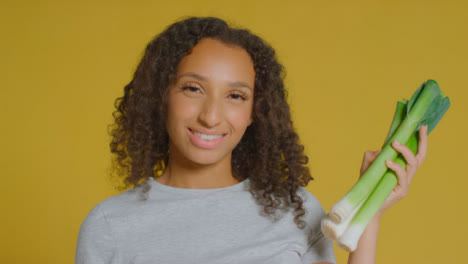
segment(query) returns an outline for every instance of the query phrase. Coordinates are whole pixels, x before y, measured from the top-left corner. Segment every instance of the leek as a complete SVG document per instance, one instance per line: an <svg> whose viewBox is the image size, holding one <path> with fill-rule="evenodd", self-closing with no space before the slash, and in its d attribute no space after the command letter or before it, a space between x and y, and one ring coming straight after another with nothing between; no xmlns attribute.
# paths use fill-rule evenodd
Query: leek
<svg viewBox="0 0 468 264"><path fill-rule="evenodd" d="M367 225L385 201L397 184L397 177L394 171L386 168L385 160L390 159L406 168L405 158L391 147L390 142L396 140L405 145L415 154L418 148L418 133L421 126L428 125L427 135L432 131L450 106L449 97L444 97L436 81L428 80L419 87L408 102L406 99L397 103L397 108L388 134L382 147L382 151L355 185L330 211L329 215L322 220L321 229L325 236L337 242L338 246L348 251L354 251L361 235Z"/></svg>
<svg viewBox="0 0 468 264"><path fill-rule="evenodd" d="M407 111L406 116L391 137L387 139L387 143L396 140L402 144L406 144L411 135L423 125L428 125L428 135L442 117L450 105L449 97L444 97L438 86L437 82L433 80L429 80L422 85L418 89L407 104ZM398 154L389 143L382 148L382 151L376 159L347 194L336 204L331 209L329 213L329 218L337 224L342 222L349 217L352 213L372 191L378 183L387 170L384 160L395 160Z"/></svg>
<svg viewBox="0 0 468 264"><path fill-rule="evenodd" d="M338 240L340 239L347 229L352 220L354 225L357 222L353 220L358 211L361 211L361 207L364 202L366 202L366 208L368 208L370 204L367 197L366 199L360 203L360 204L351 214L345 221L338 224L335 223L328 218L323 218L321 225L322 232L326 235L325 236L333 240L338 241L338 244L341 248L345 248L349 251L348 249L351 248L350 242L345 242L350 239L342 238L339 242ZM389 140L399 126L406 115L406 110L407 100L405 99L402 101L397 103L397 107L394 116L389 132L385 141L384 146L387 145ZM401 154L397 157L397 161L400 165L403 158ZM395 180L395 184L387 187L392 189L387 193L390 193L396 185L396 177ZM376 189L380 188L381 182L384 180L381 180L377 185ZM394 174L392 170L388 170L386 174ZM371 192L373 197L376 195L375 192ZM384 175L384 178L388 178L390 175ZM390 179L386 179L383 184L385 184ZM365 213L361 212L359 214L361 217ZM369 223L363 223L364 227ZM381 205L373 204L379 207ZM355 234L358 232L354 231L353 234Z"/></svg>
<svg viewBox="0 0 468 264"><path fill-rule="evenodd" d="M358 212L353 218L345 232L338 238L338 246L346 251L351 252L356 249L359 239L368 224L386 200L398 183L398 178L393 170L388 170L379 182L375 189L371 193ZM417 152L419 138L415 132L410 138L407 145L415 155ZM406 169L406 164L403 156L399 154L395 162L401 165L403 169Z"/></svg>

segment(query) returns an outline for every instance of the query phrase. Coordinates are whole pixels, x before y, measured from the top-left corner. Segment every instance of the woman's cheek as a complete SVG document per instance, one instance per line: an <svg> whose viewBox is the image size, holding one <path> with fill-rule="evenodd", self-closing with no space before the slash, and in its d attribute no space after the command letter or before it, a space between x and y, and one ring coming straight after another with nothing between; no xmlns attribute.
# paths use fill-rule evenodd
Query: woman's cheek
<svg viewBox="0 0 468 264"><path fill-rule="evenodd" d="M191 98L187 97L182 94L179 94L175 96L169 101L170 111L168 112L173 113L172 119L173 118L184 119L197 114L198 113L199 105L198 101Z"/></svg>
<svg viewBox="0 0 468 264"><path fill-rule="evenodd" d="M229 123L233 124L232 126L236 127L237 130L245 130L248 125L250 124L251 120L251 107L246 106L244 107L230 107L227 112L226 115L229 120Z"/></svg>

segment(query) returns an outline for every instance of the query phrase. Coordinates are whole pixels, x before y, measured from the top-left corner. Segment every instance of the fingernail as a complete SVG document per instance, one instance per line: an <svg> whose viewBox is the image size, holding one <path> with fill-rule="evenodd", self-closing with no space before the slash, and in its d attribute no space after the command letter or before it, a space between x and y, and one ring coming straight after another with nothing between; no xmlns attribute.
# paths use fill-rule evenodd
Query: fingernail
<svg viewBox="0 0 468 264"><path fill-rule="evenodd" d="M394 163L390 160L386 160L386 164L388 165L392 165Z"/></svg>
<svg viewBox="0 0 468 264"><path fill-rule="evenodd" d="M395 143L393 144L399 145L397 146L401 145L397 140L392 141Z"/></svg>

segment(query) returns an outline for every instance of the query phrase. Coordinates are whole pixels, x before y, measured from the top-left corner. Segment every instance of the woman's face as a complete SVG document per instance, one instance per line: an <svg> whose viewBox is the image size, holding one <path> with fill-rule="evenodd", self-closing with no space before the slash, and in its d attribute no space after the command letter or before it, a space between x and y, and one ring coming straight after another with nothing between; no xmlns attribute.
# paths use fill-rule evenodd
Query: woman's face
<svg viewBox="0 0 468 264"><path fill-rule="evenodd" d="M227 45L217 40L204 38L193 48L191 53L182 59L178 66L176 79L170 88L169 93L167 119L166 125L170 140L169 149L171 158L180 158L184 162L194 163L206 165L222 162L230 163L232 151L240 141L246 129L252 123L252 115L255 75L253 63L250 56L244 49L237 46Z"/></svg>

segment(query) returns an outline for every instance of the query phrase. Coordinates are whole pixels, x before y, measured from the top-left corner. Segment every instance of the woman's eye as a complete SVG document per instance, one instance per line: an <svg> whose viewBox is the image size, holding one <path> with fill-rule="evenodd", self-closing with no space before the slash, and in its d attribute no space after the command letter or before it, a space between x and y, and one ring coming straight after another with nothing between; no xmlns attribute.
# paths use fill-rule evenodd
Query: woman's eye
<svg viewBox="0 0 468 264"><path fill-rule="evenodd" d="M242 100L246 100L246 97L242 95L237 93L233 93L232 95L231 93L231 97L234 99L239 100L239 99Z"/></svg>
<svg viewBox="0 0 468 264"><path fill-rule="evenodd" d="M181 90L182 89L184 91L188 91L191 93L201 93L201 92L200 88L194 86L186 85L187 86L182 86ZM247 99L246 96L243 95L239 93L231 93L230 96L232 98L235 100L240 100L244 101Z"/></svg>
<svg viewBox="0 0 468 264"><path fill-rule="evenodd" d="M191 92L195 92L199 91L199 88L192 86L183 86L182 88L183 90L187 90Z"/></svg>

